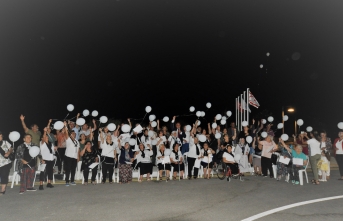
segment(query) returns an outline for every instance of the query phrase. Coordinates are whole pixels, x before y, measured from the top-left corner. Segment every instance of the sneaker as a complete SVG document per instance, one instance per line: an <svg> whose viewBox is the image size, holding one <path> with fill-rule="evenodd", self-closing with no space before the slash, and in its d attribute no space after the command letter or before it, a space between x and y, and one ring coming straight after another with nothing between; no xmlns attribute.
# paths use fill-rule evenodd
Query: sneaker
<svg viewBox="0 0 343 221"><path fill-rule="evenodd" d="M293 185L295 182L295 180L290 181L292 182Z"/></svg>
<svg viewBox="0 0 343 221"><path fill-rule="evenodd" d="M25 191L20 191L19 194L23 194L24 192Z"/></svg>
<svg viewBox="0 0 343 221"><path fill-rule="evenodd" d="M39 188L39 190L44 190L43 185L40 185Z"/></svg>
<svg viewBox="0 0 343 221"><path fill-rule="evenodd" d="M65 186L69 187L69 183L66 183Z"/></svg>
<svg viewBox="0 0 343 221"><path fill-rule="evenodd" d="M32 188L27 188L27 191L36 191L36 189Z"/></svg>
<svg viewBox="0 0 343 221"><path fill-rule="evenodd" d="M76 185L76 183L75 182L71 182L71 185Z"/></svg>
<svg viewBox="0 0 343 221"><path fill-rule="evenodd" d="M263 177L265 178L269 176L264 175Z"/></svg>
<svg viewBox="0 0 343 221"><path fill-rule="evenodd" d="M297 181L296 180L295 185L299 185L299 181Z"/></svg>
<svg viewBox="0 0 343 221"><path fill-rule="evenodd" d="M46 187L49 188L53 188L54 186L50 183L48 183Z"/></svg>

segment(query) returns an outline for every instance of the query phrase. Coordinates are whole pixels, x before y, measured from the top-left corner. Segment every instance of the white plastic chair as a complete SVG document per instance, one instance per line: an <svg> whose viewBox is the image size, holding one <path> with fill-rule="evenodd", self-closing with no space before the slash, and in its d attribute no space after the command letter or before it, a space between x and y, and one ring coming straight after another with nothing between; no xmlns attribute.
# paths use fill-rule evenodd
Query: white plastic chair
<svg viewBox="0 0 343 221"><path fill-rule="evenodd" d="M305 174L307 183L309 183L308 181L308 177L306 169L307 169L309 163L309 159L307 155L306 157L307 161L307 163L304 169L298 171L299 173L299 179L300 185L303 185L303 173Z"/></svg>
<svg viewBox="0 0 343 221"><path fill-rule="evenodd" d="M76 173L75 177L76 175L75 179L77 180L81 180L82 178L81 165L82 167L82 161L80 160L77 164L77 169Z"/></svg>
<svg viewBox="0 0 343 221"><path fill-rule="evenodd" d="M18 169L16 168L17 160L16 158L14 161L14 167L13 165L14 170L12 176L12 182L11 187L12 189L14 185L14 181L16 181L16 185L18 185L18 181L20 180L20 175L18 173Z"/></svg>

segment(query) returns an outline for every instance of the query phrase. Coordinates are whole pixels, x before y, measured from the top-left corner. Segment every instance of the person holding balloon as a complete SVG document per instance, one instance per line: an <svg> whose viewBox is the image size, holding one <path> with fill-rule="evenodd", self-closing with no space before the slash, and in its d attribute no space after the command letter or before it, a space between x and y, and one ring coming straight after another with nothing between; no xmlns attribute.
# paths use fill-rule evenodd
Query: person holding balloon
<svg viewBox="0 0 343 221"><path fill-rule="evenodd" d="M5 194L6 188L8 181L9 173L11 168L11 164L12 162L9 158L10 154L13 152L13 148L11 148L11 144L4 140L3 141L3 136L1 132L0 133L0 172L1 186L1 190L0 195L1 195Z"/></svg>
<svg viewBox="0 0 343 221"><path fill-rule="evenodd" d="M40 145L40 151L42 158L41 164L45 164L45 170L40 172L40 183L39 190L43 190L43 183L46 177L48 177L47 188L51 188L55 187L51 184L51 180L53 180L53 175L54 159L54 155L57 148L50 142L48 137L47 135L48 127L44 128L44 133L41 140Z"/></svg>
<svg viewBox="0 0 343 221"><path fill-rule="evenodd" d="M102 133L101 127L98 131L102 134L99 134L100 140L100 149L102 149L101 157L102 167L102 183L103 185L106 181L107 175L107 171L109 174L109 184L113 183L112 177L113 177L115 158L116 160L116 146L112 139L111 133ZM104 139L104 135L106 136ZM107 128L106 126L104 129Z"/></svg>
<svg viewBox="0 0 343 221"><path fill-rule="evenodd" d="M198 175L198 169L200 168L194 167L196 160L200 160L200 146L198 138L196 136L195 137L197 121L196 124L193 125L193 129L191 133L190 143L189 147L189 151L187 156L188 168L188 179L191 180L192 178L192 170L194 166L193 177L195 179L197 179ZM205 139L206 141L206 136Z"/></svg>
<svg viewBox="0 0 343 221"><path fill-rule="evenodd" d="M69 185L69 181L71 182L70 184L72 185L76 185L75 181L74 183L77 164L79 160L80 153L79 151L80 145L79 141L76 140L76 133L73 131L71 131L69 136L69 132L67 128L67 124L65 121L64 124L65 126L64 135L66 139L66 147L64 160L65 164L65 174L66 186L70 186Z"/></svg>
<svg viewBox="0 0 343 221"><path fill-rule="evenodd" d="M40 151L38 147L32 145L31 140L32 142L32 138L30 134L26 134L24 137L24 143L18 146L17 150L15 154L15 158L17 159L17 167L20 174L20 192L18 193L22 194L26 191L37 191L33 187L34 175L35 177L36 157Z"/></svg>

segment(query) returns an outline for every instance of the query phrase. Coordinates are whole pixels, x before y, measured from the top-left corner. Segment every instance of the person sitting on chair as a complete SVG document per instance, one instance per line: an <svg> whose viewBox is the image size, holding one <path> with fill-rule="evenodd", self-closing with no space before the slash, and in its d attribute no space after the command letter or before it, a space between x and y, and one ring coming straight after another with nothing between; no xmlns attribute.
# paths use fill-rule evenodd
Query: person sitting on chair
<svg viewBox="0 0 343 221"><path fill-rule="evenodd" d="M139 151L136 151L135 153L135 157L137 160L137 167L141 168L140 169L140 177L138 180L138 182L142 182L143 180L143 175L146 174L147 174L147 181L150 181L150 174L152 174L153 170L153 165L150 158L153 154L153 152L151 146L149 146L149 149L145 149L145 147L143 143L140 143L139 146Z"/></svg>
<svg viewBox="0 0 343 221"><path fill-rule="evenodd" d="M168 163L164 163L163 159L165 156L165 148L164 144L162 144L160 145L160 149L157 153L157 164L159 172L160 180L161 182L162 180L162 174L164 169L166 173L166 179L168 182L169 178L169 174L171 169L171 165Z"/></svg>
<svg viewBox="0 0 343 221"><path fill-rule="evenodd" d="M181 179L183 179L184 167L183 159L181 151L179 149L179 145L178 143L174 143L173 147L173 151L172 151L170 156L171 164L172 165L174 170L173 171L173 180L176 180L176 176L179 171L180 180Z"/></svg>
<svg viewBox="0 0 343 221"><path fill-rule="evenodd" d="M238 163L235 162L234 155L232 151L232 147L231 145L227 145L226 150L227 148L227 152L224 152L222 160L227 166L229 172L229 168L231 170L231 174L234 175L239 174Z"/></svg>
<svg viewBox="0 0 343 221"><path fill-rule="evenodd" d="M215 151L210 148L209 149L209 144L206 142L205 142L201 151L201 159L202 157L201 165L202 165L204 169L203 168L204 175L204 179L210 179L211 169L212 171L213 166L212 157L215 152Z"/></svg>
<svg viewBox="0 0 343 221"><path fill-rule="evenodd" d="M89 167L91 164L99 162L99 160L96 151L92 146L92 142L91 141L87 141L85 145L85 148L80 152L80 156L82 156L82 165L81 167L83 171L84 181L84 185L87 185L88 183L88 177L90 168ZM95 181L96 176L97 174L97 170L98 166L96 166L92 168L92 173L91 182L94 186L96 184Z"/></svg>

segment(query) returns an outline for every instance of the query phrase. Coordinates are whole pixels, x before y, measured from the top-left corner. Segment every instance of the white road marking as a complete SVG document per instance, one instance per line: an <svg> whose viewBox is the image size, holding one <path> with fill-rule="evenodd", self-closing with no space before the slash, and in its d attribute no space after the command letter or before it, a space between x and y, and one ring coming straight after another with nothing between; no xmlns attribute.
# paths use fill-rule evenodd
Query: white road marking
<svg viewBox="0 0 343 221"><path fill-rule="evenodd" d="M250 217L242 220L243 221L252 221L277 212L289 209L295 207L310 204L325 201L339 199L343 198L343 194L339 196L329 197L312 200L291 204L277 208L260 213Z"/></svg>

